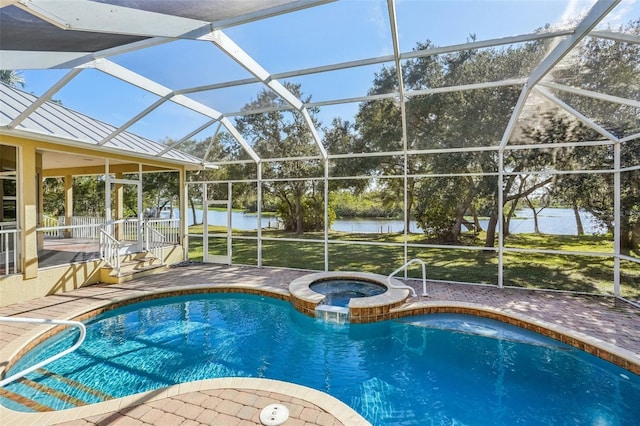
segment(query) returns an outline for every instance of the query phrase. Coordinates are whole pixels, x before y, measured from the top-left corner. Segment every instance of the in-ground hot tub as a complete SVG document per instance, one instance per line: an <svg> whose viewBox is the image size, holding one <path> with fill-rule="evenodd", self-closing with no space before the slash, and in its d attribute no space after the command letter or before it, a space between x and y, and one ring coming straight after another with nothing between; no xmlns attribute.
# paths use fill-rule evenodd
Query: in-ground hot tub
<svg viewBox="0 0 640 426"><path fill-rule="evenodd" d="M396 288L405 286L399 281L391 278L391 287L387 277L382 275L356 272L322 272L309 274L292 281L289 286L291 297L291 302L295 309L309 316L316 317L319 312L336 314L334 316L353 323L363 323L384 320L389 318L391 309L404 303L410 293L408 288Z"/></svg>
<svg viewBox="0 0 640 426"><path fill-rule="evenodd" d="M387 291L387 287L378 283L357 279L331 278L333 279L323 280L313 282L309 285L309 289L315 292L325 295L325 299L321 303L327 305L348 307L349 303L352 298L372 297L383 293Z"/></svg>

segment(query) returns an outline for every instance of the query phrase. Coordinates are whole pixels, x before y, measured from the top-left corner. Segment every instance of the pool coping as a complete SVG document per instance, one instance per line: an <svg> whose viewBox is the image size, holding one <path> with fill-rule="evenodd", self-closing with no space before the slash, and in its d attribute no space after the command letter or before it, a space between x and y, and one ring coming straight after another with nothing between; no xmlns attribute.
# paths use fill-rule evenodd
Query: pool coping
<svg viewBox="0 0 640 426"><path fill-rule="evenodd" d="M230 389L254 391L263 391L280 394L299 399L314 405L330 414L344 425L363 426L371 425L368 421L346 404L329 394L301 385L271 379L231 377L225 378L211 379L189 382L84 406L62 410L39 413L32 413L15 411L0 405L0 414L3 424L20 425L43 424L56 424L110 413L174 396L186 394L191 392L222 389Z"/></svg>
<svg viewBox="0 0 640 426"><path fill-rule="evenodd" d="M408 316L442 312L471 314L503 321L553 338L611 362L636 374L640 374L640 355L615 345L572 329L525 315L506 312L499 308L486 306L476 303L449 301L434 301L427 299L408 300L404 305L390 309L390 320ZM82 320L114 308L141 301L171 296L202 293L244 293L261 295L287 301L291 300L291 294L285 289L264 284L247 282L242 284L204 284L178 285L170 287L142 289L138 288L127 289L126 294L95 301L72 312L68 312L55 318ZM0 373L37 344L60 330L60 326L44 326L37 326L11 341L0 350ZM132 396L72 409L81 410L103 404L116 404L122 407L126 402L113 402L126 399L130 404ZM3 419L10 413L19 413L23 415L34 415L34 413L19 412L0 406L0 414ZM166 388L174 392L175 388L186 387L187 383ZM229 379L209 379L223 382ZM67 411L63 410L50 413ZM296 390L295 396L299 396Z"/></svg>

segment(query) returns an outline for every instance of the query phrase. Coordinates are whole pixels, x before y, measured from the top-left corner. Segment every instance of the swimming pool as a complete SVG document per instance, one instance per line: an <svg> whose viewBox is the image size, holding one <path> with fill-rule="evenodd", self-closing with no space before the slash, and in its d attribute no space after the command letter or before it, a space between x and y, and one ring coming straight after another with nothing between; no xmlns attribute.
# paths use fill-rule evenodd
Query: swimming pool
<svg viewBox="0 0 640 426"><path fill-rule="evenodd" d="M116 398L187 381L219 377L264 377L301 384L329 393L352 407L375 425L468 424L577 424L632 425L640 418L640 377L618 367L554 340L513 327L480 318L439 314L366 324L335 325L302 315L286 302L260 296L224 293L220 294L183 296L145 302L116 309L87 322L88 338L79 350L46 367L51 371ZM51 376L30 374L31 380L54 387L82 401L97 402L101 397L67 385ZM42 345L46 350L37 355L27 354L12 370L47 356L57 346L67 347L74 338L74 332L64 332ZM71 405L56 398L39 396L36 390L20 384L10 384L8 388L60 410ZM2 404L14 410L23 409L5 399Z"/></svg>

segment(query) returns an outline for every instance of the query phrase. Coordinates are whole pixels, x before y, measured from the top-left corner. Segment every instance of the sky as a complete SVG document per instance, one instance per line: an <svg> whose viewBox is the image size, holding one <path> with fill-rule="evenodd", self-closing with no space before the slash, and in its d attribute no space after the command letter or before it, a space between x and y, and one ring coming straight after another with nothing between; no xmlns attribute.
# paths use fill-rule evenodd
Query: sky
<svg viewBox="0 0 640 426"><path fill-rule="evenodd" d="M226 29L225 33L271 74L373 57L391 55L393 51L387 5L385 0L344 0ZM589 9L596 0L398 0L396 7L400 48L401 52L411 51L419 41L430 40L437 46L464 43L472 33L480 40L529 33L547 24L562 25L572 21ZM113 61L174 90L247 78L251 75L209 42L179 40L160 46L109 58ZM83 71L53 97L68 107L116 126L122 125L155 101L156 96L95 70L88 69ZM366 95L380 65L288 79L302 85L302 92L314 101L348 98ZM180 139L210 119L167 101L128 130L153 140ZM220 90L194 93L189 96L225 114L236 112L254 99L264 86L253 84ZM40 95L65 74L67 70L23 70L22 74L26 83L26 91ZM640 17L640 0L623 0L605 24L616 26ZM319 116L325 126L336 116L352 121L358 104L351 103L321 108ZM194 137L200 139L212 135L218 125L214 125Z"/></svg>

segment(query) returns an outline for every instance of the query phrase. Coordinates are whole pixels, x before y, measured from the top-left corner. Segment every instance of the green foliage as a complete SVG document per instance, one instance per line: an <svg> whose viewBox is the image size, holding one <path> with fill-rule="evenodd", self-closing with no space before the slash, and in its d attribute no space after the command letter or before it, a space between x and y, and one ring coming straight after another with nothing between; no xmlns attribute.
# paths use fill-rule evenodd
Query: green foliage
<svg viewBox="0 0 640 426"><path fill-rule="evenodd" d="M78 176L74 178L73 187L74 198L73 201L73 214L77 216L105 216L105 184L103 176Z"/></svg>
<svg viewBox="0 0 640 426"><path fill-rule="evenodd" d="M64 214L64 180L61 178L47 178L43 180L43 192L42 196L43 200L43 211L45 215L56 217Z"/></svg>
<svg viewBox="0 0 640 426"><path fill-rule="evenodd" d="M368 191L356 194L346 190L332 192L330 203L334 210L337 216L342 218L349 217L391 218L402 218L403 214L402 209L395 207L386 205L383 201L384 195L381 191Z"/></svg>
<svg viewBox="0 0 640 426"><path fill-rule="evenodd" d="M17 87L19 86L23 88L25 87L25 81L23 76L20 71L12 70L0 70L0 82L5 84L11 87Z"/></svg>
<svg viewBox="0 0 640 426"><path fill-rule="evenodd" d="M320 153L303 115L296 111L284 111L279 109L274 111L240 117L236 121L236 127L262 159L275 158L284 160L262 162L263 191L278 200L276 210L287 230L294 230L299 234L324 227L324 211L323 202L319 201L317 183L306 178L323 176L322 165L318 160L306 158L316 156ZM258 94L256 100L247 105L245 109L257 109L276 106L282 107L287 106L283 99L270 90L264 90ZM299 99L303 98L299 85L284 84ZM317 110L311 109L308 114L317 126ZM306 98L304 102L309 102L311 98Z"/></svg>

